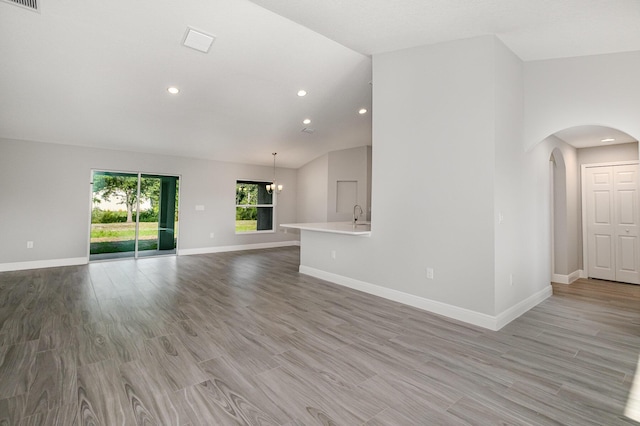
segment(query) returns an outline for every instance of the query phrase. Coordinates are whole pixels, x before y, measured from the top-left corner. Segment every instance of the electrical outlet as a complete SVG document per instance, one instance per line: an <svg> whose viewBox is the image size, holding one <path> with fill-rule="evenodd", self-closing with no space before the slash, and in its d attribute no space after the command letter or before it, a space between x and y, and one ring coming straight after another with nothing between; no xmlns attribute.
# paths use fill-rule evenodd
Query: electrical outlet
<svg viewBox="0 0 640 426"><path fill-rule="evenodd" d="M331 257L332 259L336 259L337 255L336 250L332 250L331 253Z"/></svg>
<svg viewBox="0 0 640 426"><path fill-rule="evenodd" d="M211 232L210 235L210 239L213 239L214 237L214 232Z"/></svg>
<svg viewBox="0 0 640 426"><path fill-rule="evenodd" d="M27 241L27 249L33 249L34 247L34 242L32 241Z"/></svg>
<svg viewBox="0 0 640 426"><path fill-rule="evenodd" d="M434 269L430 267L426 270L427 275L427 279L429 279L433 280L434 278Z"/></svg>
<svg viewBox="0 0 640 426"><path fill-rule="evenodd" d="M509 278L509 282L510 286L513 286L514 284L514 275L512 274L510 274Z"/></svg>

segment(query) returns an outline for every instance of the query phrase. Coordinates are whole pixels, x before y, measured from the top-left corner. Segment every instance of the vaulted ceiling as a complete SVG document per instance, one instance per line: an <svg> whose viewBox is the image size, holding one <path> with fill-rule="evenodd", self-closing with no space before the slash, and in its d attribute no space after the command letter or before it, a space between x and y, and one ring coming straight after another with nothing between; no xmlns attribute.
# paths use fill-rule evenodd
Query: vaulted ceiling
<svg viewBox="0 0 640 426"><path fill-rule="evenodd" d="M371 144L371 54L413 46L493 33L524 60L595 54L640 49L640 4L635 0L596 1L592 0L407 0L390 2L386 0L295 0L217 0L151 1L41 0L39 13L0 1L0 137L269 165L272 152L278 152L278 166L297 167L328 151ZM182 45L188 26L216 37L207 54ZM171 85L181 89L176 96L166 92ZM308 92L303 98L296 95L301 88Z"/></svg>
<svg viewBox="0 0 640 426"><path fill-rule="evenodd" d="M373 54L417 46L491 34L495 35L524 61L640 50L640 3L636 0L399 0L392 1L386 0L254 0L252 1L364 54Z"/></svg>

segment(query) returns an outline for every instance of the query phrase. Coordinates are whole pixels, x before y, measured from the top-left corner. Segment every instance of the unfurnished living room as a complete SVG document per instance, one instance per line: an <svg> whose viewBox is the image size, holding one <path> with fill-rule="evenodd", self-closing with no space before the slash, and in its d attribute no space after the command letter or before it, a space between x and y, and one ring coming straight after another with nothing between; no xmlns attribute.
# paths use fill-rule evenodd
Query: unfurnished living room
<svg viewBox="0 0 640 426"><path fill-rule="evenodd" d="M245 0L123 1L0 0L0 327L0 425L640 425L640 204L638 193L640 118L640 3L636 0L324 1Z"/></svg>

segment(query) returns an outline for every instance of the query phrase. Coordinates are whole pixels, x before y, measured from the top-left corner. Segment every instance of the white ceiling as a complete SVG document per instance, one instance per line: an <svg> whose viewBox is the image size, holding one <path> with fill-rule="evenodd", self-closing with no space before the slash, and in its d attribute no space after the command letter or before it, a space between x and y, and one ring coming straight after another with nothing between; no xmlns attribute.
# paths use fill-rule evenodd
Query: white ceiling
<svg viewBox="0 0 640 426"><path fill-rule="evenodd" d="M640 0L387 0L253 0L254 2L364 54L373 54L417 46L491 34L496 35L524 61L640 50Z"/></svg>
<svg viewBox="0 0 640 426"><path fill-rule="evenodd" d="M633 137L621 131L608 127L593 125L586 125L582 126L578 126L566 129L556 133L555 136L576 148L582 148L638 142ZM615 139L614 141L602 142L603 139Z"/></svg>
<svg viewBox="0 0 640 426"><path fill-rule="evenodd" d="M272 165L272 152L278 152L278 166L297 167L331 150L371 144L371 114L358 115L361 106L371 110L371 59L245 0L196 0L174 1L138 0L42 0L39 14L0 1L0 137L148 152L256 164ZM217 37L207 55L181 45L188 25ZM177 96L168 95L166 88L174 84L182 90ZM309 93L303 99L296 95L301 87ZM301 133L304 126L316 129L314 134ZM309 126L301 122L306 118L313 120Z"/></svg>
<svg viewBox="0 0 640 426"><path fill-rule="evenodd" d="M401 1L375 0L286 0L214 0L153 1L41 0L42 13L35 13L0 1L0 137L148 152L256 164L271 165L273 151L278 152L278 166L297 168L327 151L371 144L371 53L486 34L496 34L524 60L636 50L640 50L640 2L636 0L405 0ZM208 54L181 46L188 25L217 37ZM177 96L170 96L165 89L173 84L182 90ZM310 93L302 99L295 94L302 87ZM305 126L317 130L312 135L300 132ZM356 112L363 106L370 111L364 116ZM304 117L313 120L310 125L301 124Z"/></svg>

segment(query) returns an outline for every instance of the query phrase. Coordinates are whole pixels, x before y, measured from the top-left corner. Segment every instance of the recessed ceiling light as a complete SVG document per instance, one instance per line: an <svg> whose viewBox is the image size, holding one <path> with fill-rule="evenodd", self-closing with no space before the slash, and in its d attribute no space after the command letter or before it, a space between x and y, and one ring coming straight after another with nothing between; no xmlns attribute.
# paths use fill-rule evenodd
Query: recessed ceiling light
<svg viewBox="0 0 640 426"><path fill-rule="evenodd" d="M362 108L357 112L362 115L367 113L367 109L366 108Z"/></svg>
<svg viewBox="0 0 640 426"><path fill-rule="evenodd" d="M311 122L311 120L307 118L308 119L304 119L303 122L303 124L310 124Z"/></svg>
<svg viewBox="0 0 640 426"><path fill-rule="evenodd" d="M616 140L613 138L604 138L606 139L602 139L601 142L606 143L610 142L614 142Z"/></svg>
<svg viewBox="0 0 640 426"><path fill-rule="evenodd" d="M174 95L179 93L181 91L176 87L170 87L166 90L171 94L175 94Z"/></svg>
<svg viewBox="0 0 640 426"><path fill-rule="evenodd" d="M306 96L307 92L304 90L299 90L297 93L297 94L299 97L303 97Z"/></svg>

